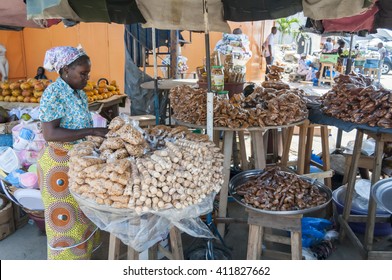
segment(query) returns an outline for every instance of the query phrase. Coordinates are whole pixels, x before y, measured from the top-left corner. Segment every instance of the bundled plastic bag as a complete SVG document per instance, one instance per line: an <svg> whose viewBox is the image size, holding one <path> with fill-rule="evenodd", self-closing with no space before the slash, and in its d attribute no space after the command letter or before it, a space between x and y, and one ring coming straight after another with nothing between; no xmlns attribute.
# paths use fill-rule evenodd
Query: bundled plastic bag
<svg viewBox="0 0 392 280"><path fill-rule="evenodd" d="M331 222L325 219L319 218L308 217L304 217L303 219L302 217L302 246L305 247L310 247L315 245L323 240L327 231L331 228L332 224Z"/></svg>
<svg viewBox="0 0 392 280"><path fill-rule="evenodd" d="M130 209L117 209L109 206L99 205L72 192L71 193L75 198L84 214L95 224L101 229L109 232L117 237L125 244L140 252L144 251L160 241L166 238L172 226L176 227L180 230L192 236L202 238L214 238L214 236L206 225L199 217L212 211L215 192L208 195L201 203L189 206L183 209L171 209L156 211L151 210L140 215Z"/></svg>

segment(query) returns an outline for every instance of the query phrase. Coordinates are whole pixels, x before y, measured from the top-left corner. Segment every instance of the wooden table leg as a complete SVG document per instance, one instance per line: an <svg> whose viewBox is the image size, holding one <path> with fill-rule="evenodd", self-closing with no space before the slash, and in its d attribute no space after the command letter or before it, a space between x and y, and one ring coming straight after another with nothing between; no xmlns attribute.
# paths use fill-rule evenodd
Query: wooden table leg
<svg viewBox="0 0 392 280"><path fill-rule="evenodd" d="M248 239L247 252L247 260L260 260L262 252L262 244L264 228L262 226L249 224L249 229Z"/></svg>
<svg viewBox="0 0 392 280"><path fill-rule="evenodd" d="M305 156L306 140L307 130L310 122L308 121L310 120L305 120L304 122L300 127L299 137L298 148L297 170L297 173L301 175L301 174L305 174L304 173Z"/></svg>
<svg viewBox="0 0 392 280"><path fill-rule="evenodd" d="M120 255L120 246L121 244L120 239L118 239L115 235L111 234L110 233L109 241L109 245L108 260L118 260Z"/></svg>
<svg viewBox="0 0 392 280"><path fill-rule="evenodd" d="M288 162L289 158L290 148L294 130L294 127L289 127L285 129L284 138L284 144L282 156L281 161L281 165L285 167L287 167Z"/></svg>
<svg viewBox="0 0 392 280"><path fill-rule="evenodd" d="M323 171L327 171L331 169L330 157L329 144L329 139L328 126L322 125L320 129L321 129L322 148L322 152L323 158L322 157L323 163ZM325 185L331 188L332 186L331 178L325 178L324 181Z"/></svg>
<svg viewBox="0 0 392 280"><path fill-rule="evenodd" d="M304 173L306 174L310 173L310 169L311 159L312 150L314 134L314 128L313 126L309 126L307 132L306 145L305 149L304 164Z"/></svg>
<svg viewBox="0 0 392 280"><path fill-rule="evenodd" d="M224 146L223 150L224 154L223 173L223 177L224 181L220 192L219 201L219 206L218 217L225 218L227 214L227 209L228 189L228 185L230 178L230 169L232 152L233 136L233 131L224 131ZM218 224L218 230L221 236L224 237L225 224L221 223L222 224Z"/></svg>
<svg viewBox="0 0 392 280"><path fill-rule="evenodd" d="M377 204L372 195L370 195L369 199L367 219L365 237L364 241L364 245L367 250L372 250L375 222L376 214L376 210ZM371 187L379 180L381 175L382 163L384 148L384 142L379 139L379 135L377 135L375 151L375 156L372 174Z"/></svg>
<svg viewBox="0 0 392 280"><path fill-rule="evenodd" d="M302 239L301 232L296 231L292 231L294 232L291 232L291 251L292 259L295 260L302 260Z"/></svg>
<svg viewBox="0 0 392 280"><path fill-rule="evenodd" d="M138 252L135 250L130 246L128 246L127 255L127 260L139 260L139 252Z"/></svg>
<svg viewBox="0 0 392 280"><path fill-rule="evenodd" d="M181 234L180 230L175 227L172 227L170 230L170 239L172 258L175 260L184 260L183 251L182 241L181 238Z"/></svg>
<svg viewBox="0 0 392 280"><path fill-rule="evenodd" d="M266 166L266 157L265 159L266 153L265 154L264 144L263 131L251 131L251 133L253 148L255 163L255 168L258 169L264 169Z"/></svg>
<svg viewBox="0 0 392 280"><path fill-rule="evenodd" d="M346 193L344 206L343 213L343 217L342 215L343 220L347 222L350 215L352 203L354 189L357 170L358 166L358 162L360 157L362 144L363 140L363 133L361 130L357 130L354 147L352 158L352 163L349 171L347 188ZM344 241L345 233L343 229L342 228L340 231L339 237L340 241Z"/></svg>
<svg viewBox="0 0 392 280"><path fill-rule="evenodd" d="M238 131L239 142L241 159L241 168L243 171L248 170L248 164L246 150L246 146L245 142L244 131Z"/></svg>

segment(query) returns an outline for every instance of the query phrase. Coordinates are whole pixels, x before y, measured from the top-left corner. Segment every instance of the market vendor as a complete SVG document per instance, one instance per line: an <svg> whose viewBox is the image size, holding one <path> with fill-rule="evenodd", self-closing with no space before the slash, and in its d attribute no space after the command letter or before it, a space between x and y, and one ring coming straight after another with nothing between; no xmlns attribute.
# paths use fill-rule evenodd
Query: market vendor
<svg viewBox="0 0 392 280"><path fill-rule="evenodd" d="M41 66L40 65L37 69L37 74L34 78L38 80L41 79L47 79L46 75L45 74L45 69Z"/></svg>
<svg viewBox="0 0 392 280"><path fill-rule="evenodd" d="M83 89L87 84L91 67L90 59L82 49L71 47L64 46L52 48L46 52L44 66L47 70L59 72L60 77L45 90L40 101L40 119L42 123L43 135L48 144L38 161L39 182L45 209L45 218L48 249L47 254L48 259L89 259L99 239L98 229L83 213L68 189L68 163L69 159L68 152L76 142L82 141L84 137L91 135L104 137L108 131L106 128L93 128L93 122L88 107L87 97Z"/></svg>
<svg viewBox="0 0 392 280"><path fill-rule="evenodd" d="M302 55L301 53L300 59L298 62L298 66L297 73L302 76L305 76L305 80L308 81L312 81L313 79L313 69L308 64L306 60L307 55L304 52Z"/></svg>

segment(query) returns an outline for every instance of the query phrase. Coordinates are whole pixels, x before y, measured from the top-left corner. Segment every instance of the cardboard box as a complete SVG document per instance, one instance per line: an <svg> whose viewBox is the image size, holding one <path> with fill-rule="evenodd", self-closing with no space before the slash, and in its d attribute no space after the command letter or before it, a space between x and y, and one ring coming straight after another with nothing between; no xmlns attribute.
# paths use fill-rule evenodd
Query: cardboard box
<svg viewBox="0 0 392 280"><path fill-rule="evenodd" d="M1 211L0 209L0 240L4 239L15 231L14 221L13 214L13 206L11 202L10 203L8 199L5 200L9 202L8 203ZM4 198L6 197L1 195L3 199Z"/></svg>

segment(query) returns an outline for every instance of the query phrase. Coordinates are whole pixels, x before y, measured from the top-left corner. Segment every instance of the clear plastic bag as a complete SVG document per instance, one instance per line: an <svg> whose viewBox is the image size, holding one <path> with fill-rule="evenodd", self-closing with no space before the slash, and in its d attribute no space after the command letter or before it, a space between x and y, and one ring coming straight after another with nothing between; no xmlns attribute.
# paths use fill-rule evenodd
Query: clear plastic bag
<svg viewBox="0 0 392 280"><path fill-rule="evenodd" d="M215 193L211 193L199 204L189 206L183 209L170 209L158 211L150 211L139 215L134 211L130 209L118 209L111 207L97 204L74 193L72 193L79 205L81 209L88 218L101 229L109 232L117 237L125 244L140 252L144 251L166 237L171 227L174 226L192 236L202 238L215 238L205 223L203 223L199 217L212 211Z"/></svg>

